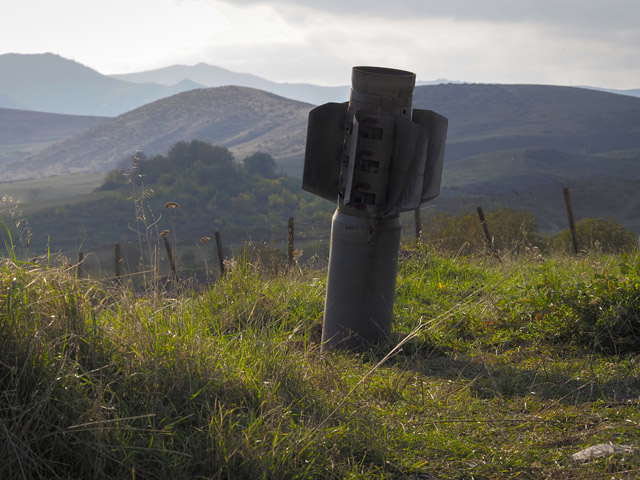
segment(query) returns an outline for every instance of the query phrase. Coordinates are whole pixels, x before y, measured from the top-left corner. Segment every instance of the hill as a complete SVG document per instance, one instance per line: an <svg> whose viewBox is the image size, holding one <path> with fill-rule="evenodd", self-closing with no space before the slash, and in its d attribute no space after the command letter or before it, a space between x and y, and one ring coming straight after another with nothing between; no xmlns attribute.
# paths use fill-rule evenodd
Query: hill
<svg viewBox="0 0 640 480"><path fill-rule="evenodd" d="M209 89L193 90L162 99L101 123L47 149L5 167L1 172L5 178L27 178L37 171L39 176L83 172L108 171L140 150L149 155L165 153L170 146L179 141L197 139L231 148L240 156L263 150L283 162L295 157L299 162L304 148L304 136L307 114L311 106L258 90L231 86Z"/></svg>
<svg viewBox="0 0 640 480"><path fill-rule="evenodd" d="M192 81L169 86L149 83L142 84L128 82L100 74L96 71L81 64L50 53L29 55L19 54L0 54L0 107L79 115L115 116L153 101L195 87Z"/></svg>
<svg viewBox="0 0 640 480"><path fill-rule="evenodd" d="M598 87L584 86L584 88L598 90L616 94L627 95L636 97L640 97L640 89L612 89L602 88Z"/></svg>
<svg viewBox="0 0 640 480"><path fill-rule="evenodd" d="M449 129L446 151L446 161L453 162L458 159L479 154L518 148L546 148L581 154L588 154L640 148L640 98L614 94L582 88L535 85L448 84L431 86L417 87L414 93L414 107L434 110L449 118Z"/></svg>
<svg viewBox="0 0 640 480"><path fill-rule="evenodd" d="M488 210L505 206L527 209L534 212L543 231L556 231L567 226L561 193L563 185L570 187L575 197L576 216L615 218L632 231L640 231L635 205L640 204L636 183L640 178L640 99L587 89L533 85L486 85L449 84L416 87L414 94L415 108L432 109L450 118L441 196L429 205L430 211L470 211L481 205ZM148 155L165 154L173 143L197 139L227 147L240 159L257 151L264 151L276 159L280 168L293 176L301 175L308 112L312 106L254 89L238 87L221 87L189 91L154 102L90 128L66 140L0 170L3 179L77 172L106 171L130 159L137 149Z"/></svg>
<svg viewBox="0 0 640 480"><path fill-rule="evenodd" d="M154 102L101 124L12 166L3 172L7 177L20 178L38 171L41 175L77 171L106 171L137 150L150 154L163 153L176 141L198 139L228 147L239 155L245 155L261 149L270 154L292 175L300 176L306 132L307 113L312 106L253 89L237 87L221 87L186 92ZM531 85L499 85L448 84L415 87L413 107L434 110L450 118L445 160L445 180L457 178L457 168L466 169L477 161L471 159L458 165L458 161L474 156L518 149L548 149L576 155L586 155L640 148L640 99L580 88ZM475 166L476 182L492 173L491 160L483 161L485 169ZM574 165L565 169L581 170L581 158L571 157L565 160ZM518 175L516 164L511 164L511 175Z"/></svg>
<svg viewBox="0 0 640 480"><path fill-rule="evenodd" d="M20 159L30 153L38 151L55 142L71 136L106 120L105 117L64 115L12 109L0 108L0 166Z"/></svg>
<svg viewBox="0 0 640 480"><path fill-rule="evenodd" d="M0 145L9 145L58 140L72 135L80 131L105 121L105 117L56 114L21 110L0 108Z"/></svg>
<svg viewBox="0 0 640 480"><path fill-rule="evenodd" d="M127 74L112 75L113 78L138 83L155 83L165 85L172 85L187 79L207 87L213 87L233 85L254 88L273 93L280 96L316 105L334 101L339 102L349 97L350 87L347 85L343 86L331 87L300 83L282 83L274 82L252 74L234 72L217 66L208 65L204 62L193 66L175 65L159 69Z"/></svg>
<svg viewBox="0 0 640 480"><path fill-rule="evenodd" d="M12 108L57 113L81 115L116 116L156 100L196 88L236 85L259 89L300 101L317 104L340 100L349 96L349 86L330 87L298 83L276 83L251 74L239 73L203 63L193 66L176 65L164 68L142 72L107 76L79 63L51 53L39 54L9 54L0 55L0 108Z"/></svg>
<svg viewBox="0 0 640 480"><path fill-rule="evenodd" d="M565 183L581 179L615 177L627 179L640 176L640 149L586 155L541 148L525 148L492 152L459 159L450 167L455 174L447 175L445 187L462 189L469 194L490 194L504 190L506 185L512 190L528 189L545 183Z"/></svg>

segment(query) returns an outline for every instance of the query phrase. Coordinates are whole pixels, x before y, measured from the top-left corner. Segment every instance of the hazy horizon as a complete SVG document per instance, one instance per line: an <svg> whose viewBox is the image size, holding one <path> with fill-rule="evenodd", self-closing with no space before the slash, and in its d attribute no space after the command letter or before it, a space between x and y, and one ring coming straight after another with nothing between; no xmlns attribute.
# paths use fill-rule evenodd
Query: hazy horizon
<svg viewBox="0 0 640 480"><path fill-rule="evenodd" d="M420 80L450 79L474 83L531 83L625 89L640 89L640 2L633 0L595 0L591 2L542 0L527 3L501 0L480 3L469 0L438 2L431 0L405 0L392 4L378 0L357 0L347 3L330 0L322 2L283 0L115 0L106 6L76 0L63 2L34 1L17 3L5 11L0 22L0 53L55 53L108 75L145 71L173 65L193 65L203 62L236 72L249 73L277 82L302 83L331 86L349 84L350 68L355 65L378 65L414 71Z"/></svg>

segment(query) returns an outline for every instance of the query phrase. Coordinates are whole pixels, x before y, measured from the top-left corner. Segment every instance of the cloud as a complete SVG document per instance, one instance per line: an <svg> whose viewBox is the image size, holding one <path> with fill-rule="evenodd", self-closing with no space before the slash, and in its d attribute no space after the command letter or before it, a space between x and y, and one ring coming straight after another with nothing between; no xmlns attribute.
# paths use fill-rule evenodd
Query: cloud
<svg viewBox="0 0 640 480"><path fill-rule="evenodd" d="M420 80L440 78L478 82L573 84L638 89L640 45L640 0L407 0L321 0L113 0L109 8L97 15L95 9L81 0L67 0L61 4L44 0L29 2L18 2L0 20L0 44L4 50L22 53L52 51L81 62L105 73L119 73L182 63L205 62L234 70L253 73L272 80L342 85L349 83L351 66L365 64L389 66L414 71Z"/></svg>
<svg viewBox="0 0 640 480"><path fill-rule="evenodd" d="M342 0L221 0L236 6L268 5L294 16L304 11L306 16L315 13L327 13L352 17L393 19L444 18L468 21L506 22L511 23L533 22L548 25L570 25L601 30L626 29L636 28L640 21L640 3L636 0L535 0L493 0L489 1L467 0L403 0L392 2L385 0L354 0L346 2Z"/></svg>
<svg viewBox="0 0 640 480"><path fill-rule="evenodd" d="M211 46L203 52L201 60L213 64L222 65L226 68L236 71L251 73L275 81L293 83L309 83L333 85L344 85L350 82L350 70L352 65L349 61L334 55L331 47L323 44L311 45L307 44L275 43L271 42L260 44L231 44Z"/></svg>
<svg viewBox="0 0 640 480"><path fill-rule="evenodd" d="M313 50L322 48L325 54L317 59L325 63L325 72L337 65L376 64L415 70L419 79L445 78L470 81L575 84L588 84L635 89L639 74L635 65L640 54L640 3L636 0L536 0L495 0L482 2L477 0L402 0L395 2L376 0L323 0L233 0L234 5L250 11L257 6L271 9L291 27L303 32L301 45ZM338 82L336 73L331 82ZM308 62L302 53L301 61Z"/></svg>
<svg viewBox="0 0 640 480"><path fill-rule="evenodd" d="M476 16L467 11L462 19L445 16L451 7L439 3L442 16L428 15L383 16L375 12L380 3L373 2L367 16L358 19L333 13L338 9L337 1L318 2L318 9L312 9L309 2L289 2L285 0L260 1L244 0L246 14L251 15L259 3L259 10L275 12L288 28L298 33L295 42L273 41L267 36L260 42L234 42L209 48L205 60L233 69L251 72L278 81L320 83L337 85L349 83L351 66L364 64L388 66L414 71L420 80L446 79L479 82L570 84L637 88L637 62L640 33L637 28L604 30L585 28L588 23L584 18L581 24L562 24L558 18L554 22L532 21L516 21L505 12L482 11L475 6ZM541 11L535 13L541 19L549 1L539 0ZM407 8L409 2L401 2L400 11ZM350 3L349 12L357 10Z"/></svg>

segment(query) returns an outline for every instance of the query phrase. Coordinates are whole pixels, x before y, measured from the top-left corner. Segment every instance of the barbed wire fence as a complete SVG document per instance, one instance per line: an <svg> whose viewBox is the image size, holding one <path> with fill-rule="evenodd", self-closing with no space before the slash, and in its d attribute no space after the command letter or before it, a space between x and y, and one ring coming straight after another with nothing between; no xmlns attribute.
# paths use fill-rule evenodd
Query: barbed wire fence
<svg viewBox="0 0 640 480"><path fill-rule="evenodd" d="M241 255L251 255L263 262L268 262L275 268L305 265L310 268L321 268L327 265L329 253L331 219L290 218L280 224L262 227L234 227L211 232L205 236L190 239L173 236L174 242L158 237L153 245L147 245L143 250L134 239L98 244L59 252L61 258L66 258L69 266L75 266L76 275L118 281L124 277L134 277L143 273L152 273L158 279L166 279L173 275L175 281L180 270L180 276L185 278L214 279L223 275L225 262ZM478 203L485 203L491 209L508 207L527 211L540 195L557 195L557 204L569 193L587 196L596 194L593 186L583 187L578 185L567 188L554 184L543 190L533 188L493 194L467 195L456 197L445 206L448 211L466 212L479 211L478 226L482 226L489 251L495 254L486 221L480 213L483 207ZM423 242L424 220L441 211L436 202L401 216L403 227L403 244ZM559 230L571 225L565 220L561 225L560 214L556 213L556 217L549 222ZM578 205L576 218L585 217L579 201ZM492 225L493 229L499 230L501 225Z"/></svg>

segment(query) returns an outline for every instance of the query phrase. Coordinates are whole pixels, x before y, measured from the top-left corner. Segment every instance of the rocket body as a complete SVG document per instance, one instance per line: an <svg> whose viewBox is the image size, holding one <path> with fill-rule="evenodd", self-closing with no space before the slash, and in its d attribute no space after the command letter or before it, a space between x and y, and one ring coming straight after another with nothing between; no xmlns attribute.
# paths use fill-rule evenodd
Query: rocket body
<svg viewBox="0 0 640 480"><path fill-rule="evenodd" d="M375 67L354 67L352 74L352 89L348 104L329 103L310 111L303 178L303 188L327 199L337 201L337 210L333 217L323 335L323 348L350 347L373 343L387 336L391 332L399 247L401 232L399 212L412 210L439 194L447 124L447 119L431 111L411 109L415 75L407 71Z"/></svg>

